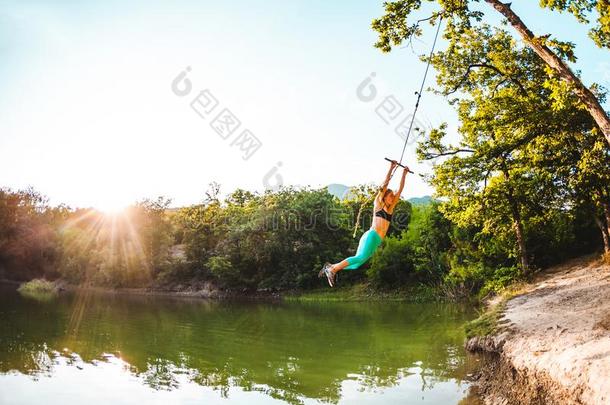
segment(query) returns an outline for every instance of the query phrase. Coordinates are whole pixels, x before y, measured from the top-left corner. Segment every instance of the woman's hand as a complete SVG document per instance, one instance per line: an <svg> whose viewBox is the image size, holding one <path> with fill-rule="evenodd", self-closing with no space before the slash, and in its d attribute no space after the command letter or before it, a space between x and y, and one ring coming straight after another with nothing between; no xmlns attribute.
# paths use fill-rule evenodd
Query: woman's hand
<svg viewBox="0 0 610 405"><path fill-rule="evenodd" d="M404 166L403 169L403 176L406 176L407 174L408 172L409 174L410 170L407 166Z"/></svg>

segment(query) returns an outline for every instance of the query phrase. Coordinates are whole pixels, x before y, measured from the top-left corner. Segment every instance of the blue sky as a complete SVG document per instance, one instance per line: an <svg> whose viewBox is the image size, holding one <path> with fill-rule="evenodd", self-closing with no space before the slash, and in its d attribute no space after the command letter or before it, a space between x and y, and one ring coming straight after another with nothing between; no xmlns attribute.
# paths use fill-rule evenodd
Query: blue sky
<svg viewBox="0 0 610 405"><path fill-rule="evenodd" d="M220 182L225 193L239 187L257 191L276 183L278 174L285 185L355 184L380 181L386 167L382 157L399 157L403 140L374 111L385 96L393 96L405 107L397 122L410 112L424 67L416 55L426 52L432 41L431 30L414 47L383 54L372 46L377 36L370 28L370 21L384 12L380 1L164 1L17 1L0 1L0 80L3 90L0 100L0 186L22 188L30 185L47 195L54 204L63 202L73 206L118 207L142 198L167 195L178 205L200 202L210 181ZM513 1L513 7L536 33L550 32L577 44L578 68L587 84L596 81L610 86L610 58L587 38L587 31L570 16L540 10L533 1ZM209 126L214 116L202 118L189 106L192 100L205 88L219 101L214 114L227 107L242 124L226 141ZM456 127L455 115L444 98L425 93L418 119L429 127L448 121L452 132ZM263 144L247 161L232 141L246 128ZM373 71L377 98L367 104L356 97L357 86ZM170 89L173 79L188 66L192 90L187 96L179 97ZM429 194L433 191L416 175L408 181L405 197ZM416 163L411 145L406 160L419 173L429 172L429 166ZM484 5L480 5L494 25L500 20Z"/></svg>

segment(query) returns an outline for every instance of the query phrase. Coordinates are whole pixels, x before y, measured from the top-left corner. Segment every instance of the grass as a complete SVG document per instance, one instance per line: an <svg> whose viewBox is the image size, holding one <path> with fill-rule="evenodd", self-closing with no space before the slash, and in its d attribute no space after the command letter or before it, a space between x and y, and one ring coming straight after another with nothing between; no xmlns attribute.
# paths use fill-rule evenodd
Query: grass
<svg viewBox="0 0 610 405"><path fill-rule="evenodd" d="M23 296L41 301L49 301L53 299L58 295L58 291L54 283L43 279L35 279L28 282L21 284L17 291Z"/></svg>
<svg viewBox="0 0 610 405"><path fill-rule="evenodd" d="M465 326L466 337L469 339L476 336L481 337L492 335L498 330L498 323L505 309L506 301L501 301L485 311L477 318L469 322Z"/></svg>
<svg viewBox="0 0 610 405"><path fill-rule="evenodd" d="M469 339L473 337L483 337L493 335L498 332L500 319L503 315L507 302L512 298L524 292L524 284L518 283L506 288L495 301L494 303L487 306L485 310L481 313L479 317L465 324L464 329L465 329L466 337Z"/></svg>
<svg viewBox="0 0 610 405"><path fill-rule="evenodd" d="M398 290L386 291L377 290L366 283L361 283L348 286L340 286L333 288L327 288L288 295L284 296L284 299L290 301L394 301L417 302L426 302L442 300L440 292L433 288L424 285L402 288Z"/></svg>

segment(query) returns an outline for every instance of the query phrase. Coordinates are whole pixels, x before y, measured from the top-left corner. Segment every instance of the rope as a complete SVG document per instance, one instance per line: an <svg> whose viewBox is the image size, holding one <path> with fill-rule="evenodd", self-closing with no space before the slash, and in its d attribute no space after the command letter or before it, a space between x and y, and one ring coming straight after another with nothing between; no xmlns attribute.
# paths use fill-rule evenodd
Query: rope
<svg viewBox="0 0 610 405"><path fill-rule="evenodd" d="M435 49L443 18L441 13L439 20L433 43L428 56L426 67L419 91L417 93L417 98L409 126L400 157L399 164L402 164L407 145L413 126L416 114L418 110L421 98L431 63L431 59ZM361 213L362 213L364 207L374 196L372 195L362 202L358 212L353 234L353 238L355 238L360 224ZM396 166L390 174L390 180L392 179L399 166Z"/></svg>
<svg viewBox="0 0 610 405"><path fill-rule="evenodd" d="M438 24L433 43L428 58L424 75L420 86L420 90L416 92L417 96L416 102L409 127L402 150L399 162L401 165L403 160L407 145L414 122L416 114L418 110L422 94L425 84L431 63L431 58L434 52L437 42L438 37L442 23L443 16L441 14Z"/></svg>

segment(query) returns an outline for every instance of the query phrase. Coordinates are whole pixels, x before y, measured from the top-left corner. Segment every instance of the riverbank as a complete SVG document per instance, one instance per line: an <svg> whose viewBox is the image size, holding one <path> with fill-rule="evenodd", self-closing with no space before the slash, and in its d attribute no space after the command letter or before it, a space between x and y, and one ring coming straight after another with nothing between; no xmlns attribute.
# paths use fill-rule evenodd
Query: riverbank
<svg viewBox="0 0 610 405"><path fill-rule="evenodd" d="M318 289L310 290L286 290L282 291L276 290L223 290L208 282L199 282L160 287L122 288L115 288L69 284L59 279L53 282L58 292L82 290L95 292L125 295L144 295L209 299L253 299L299 301L341 301L345 302L358 301L394 301L419 303L426 302L445 301L446 299L439 290L423 284L409 287L403 287L399 289L382 291L374 288L367 283L361 283L335 288L324 286ZM14 286L16 290L23 283L11 280L0 280L0 283Z"/></svg>
<svg viewBox="0 0 610 405"><path fill-rule="evenodd" d="M59 293L79 291L89 291L99 293L103 293L123 295L144 295L212 299L236 298L246 296L255 297L277 298L277 294L271 293L265 293L248 295L237 292L225 292L208 283L196 283L185 285L177 285L169 287L160 288L154 287L120 288L104 287L88 285L77 285L68 283L60 279L52 282ZM12 286L16 289L25 283L17 281L4 279L0 279L0 283L8 286Z"/></svg>
<svg viewBox="0 0 610 405"><path fill-rule="evenodd" d="M490 358L487 365L478 376L476 384L479 392L488 404L599 404L610 403L610 265L596 258L587 257L574 260L543 272L532 282L522 287L520 294L503 302L499 300L491 304L500 306L498 322L490 328L491 335L474 337L466 341L467 350L487 353Z"/></svg>

